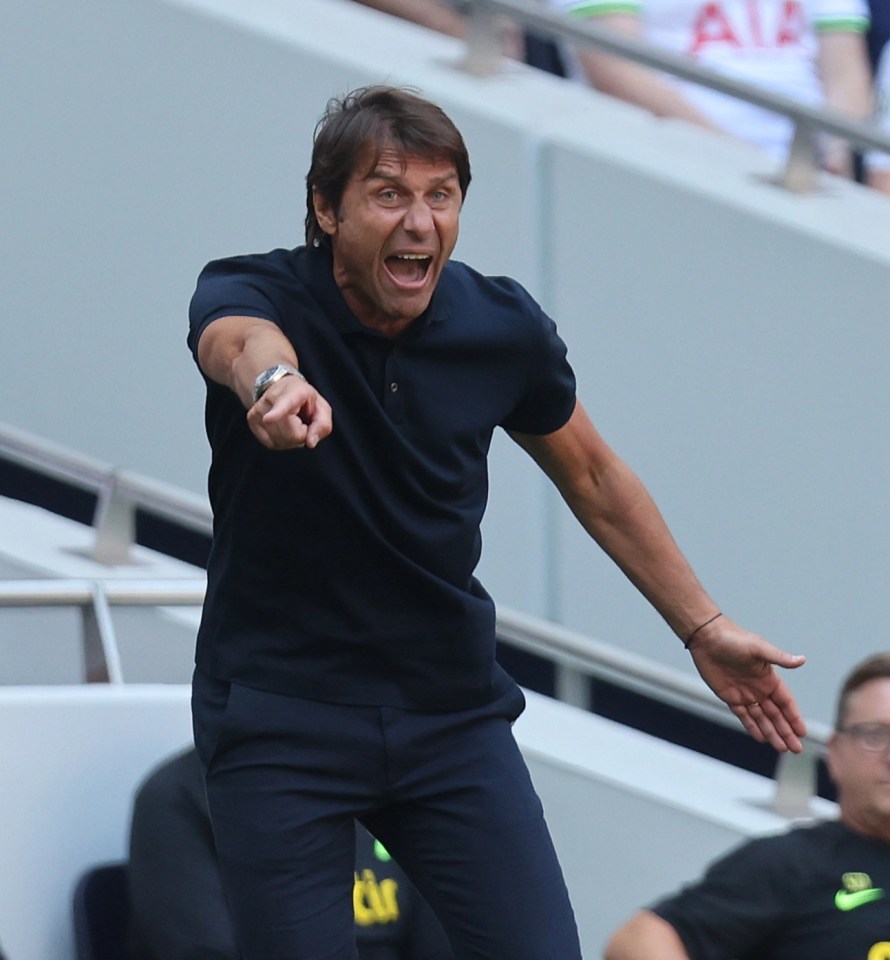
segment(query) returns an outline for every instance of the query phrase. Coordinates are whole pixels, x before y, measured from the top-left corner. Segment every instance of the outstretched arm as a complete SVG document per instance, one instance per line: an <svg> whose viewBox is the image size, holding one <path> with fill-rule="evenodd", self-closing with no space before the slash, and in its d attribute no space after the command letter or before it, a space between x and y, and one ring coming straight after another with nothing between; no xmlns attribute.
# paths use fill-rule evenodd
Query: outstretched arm
<svg viewBox="0 0 890 960"><path fill-rule="evenodd" d="M357 0L364 5L460 39L465 39L468 31L467 16L453 6L441 0ZM502 51L505 55L517 59L523 59L523 44L521 32L513 21L498 17L498 26L500 31Z"/></svg>
<svg viewBox="0 0 890 960"><path fill-rule="evenodd" d="M890 133L890 44L886 44L881 53L874 82L875 112L875 122L883 133ZM890 154L870 151L865 155L865 165L867 173L867 181L870 186L890 196Z"/></svg>
<svg viewBox="0 0 890 960"><path fill-rule="evenodd" d="M358 2L381 11L458 38L465 37L467 28L464 16L454 8L437 0L358 0Z"/></svg>
<svg viewBox="0 0 890 960"><path fill-rule="evenodd" d="M666 921L652 912L644 910L636 914L615 932L605 948L604 960L651 960L656 957L660 960L689 960L689 955L674 928Z"/></svg>
<svg viewBox="0 0 890 960"><path fill-rule="evenodd" d="M255 403L252 396L256 377L263 371L280 363L298 367L297 355L291 343L273 322L252 317L228 316L213 320L202 333L197 348L198 363L207 377L231 389L239 398L247 410L248 425L259 441L270 449L282 450L306 446L312 449L332 431L332 417L330 405L302 376L286 376L271 385Z"/></svg>
<svg viewBox="0 0 890 960"><path fill-rule="evenodd" d="M618 55L610 54L597 48L585 47L577 52L588 80L597 90L643 107L659 117L680 119L719 133L725 132L687 99L679 89L665 81L657 72ZM623 12L597 15L588 21L633 39L643 39L643 29L640 15Z"/></svg>
<svg viewBox="0 0 890 960"><path fill-rule="evenodd" d="M818 46L817 66L824 93L825 105L847 115L854 120L865 120L873 114L872 84L865 38L861 32L843 30L818 32ZM824 144L826 168L837 175L848 177L853 176L853 160L850 145L841 139L827 136Z"/></svg>
<svg viewBox="0 0 890 960"><path fill-rule="evenodd" d="M788 654L723 616L705 591L674 540L660 512L638 477L605 443L579 402L567 424L550 435L513 434L515 440L530 454L554 482L577 519L684 641L694 633L690 648L698 671L715 694L727 703L751 735L760 742L769 742L776 750L800 752L805 726L793 697L773 666L800 667L805 658Z"/></svg>

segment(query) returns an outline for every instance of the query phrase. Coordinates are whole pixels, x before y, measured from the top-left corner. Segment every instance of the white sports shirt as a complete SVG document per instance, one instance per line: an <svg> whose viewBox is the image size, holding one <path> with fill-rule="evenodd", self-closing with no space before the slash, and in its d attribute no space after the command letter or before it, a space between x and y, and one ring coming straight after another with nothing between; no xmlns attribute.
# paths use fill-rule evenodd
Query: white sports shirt
<svg viewBox="0 0 890 960"><path fill-rule="evenodd" d="M869 22L866 0L550 0L554 7L578 17L595 17L612 13L626 13L641 16L647 42L749 83L755 84L811 105L820 105L824 99L816 68L817 32L834 30L864 32ZM681 88L686 98L720 127L742 139L757 144L775 156L784 158L791 135L791 123L779 116L689 82L666 76L664 80Z"/></svg>

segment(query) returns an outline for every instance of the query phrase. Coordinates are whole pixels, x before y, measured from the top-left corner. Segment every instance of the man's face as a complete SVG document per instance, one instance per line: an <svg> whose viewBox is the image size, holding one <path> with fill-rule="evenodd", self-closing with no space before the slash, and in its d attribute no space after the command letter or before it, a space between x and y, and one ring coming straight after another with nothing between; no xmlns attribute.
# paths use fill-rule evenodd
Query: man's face
<svg viewBox="0 0 890 960"><path fill-rule="evenodd" d="M363 323L393 337L426 310L441 273L457 242L462 198L456 169L452 162L404 155L395 149L385 148L370 171L371 153L359 162L345 189L339 211L335 211L316 193L315 210L319 224L332 241L334 277L349 307Z"/></svg>
<svg viewBox="0 0 890 960"><path fill-rule="evenodd" d="M867 743L881 740L881 724L890 730L890 679L871 680L855 691L849 699L849 706L842 728L848 733L836 732L830 741L828 759L829 770L838 789L838 797L843 821L861 833L890 840L890 743L885 749L873 750L866 749Z"/></svg>

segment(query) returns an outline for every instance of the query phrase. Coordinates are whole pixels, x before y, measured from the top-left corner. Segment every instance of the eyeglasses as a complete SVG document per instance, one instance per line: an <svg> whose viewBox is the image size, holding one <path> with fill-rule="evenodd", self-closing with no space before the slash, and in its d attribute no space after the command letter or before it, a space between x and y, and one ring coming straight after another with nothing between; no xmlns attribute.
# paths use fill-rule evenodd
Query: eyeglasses
<svg viewBox="0 0 890 960"><path fill-rule="evenodd" d="M870 752L883 752L890 749L890 725L878 723L860 723L838 729L838 733L848 735L863 749Z"/></svg>

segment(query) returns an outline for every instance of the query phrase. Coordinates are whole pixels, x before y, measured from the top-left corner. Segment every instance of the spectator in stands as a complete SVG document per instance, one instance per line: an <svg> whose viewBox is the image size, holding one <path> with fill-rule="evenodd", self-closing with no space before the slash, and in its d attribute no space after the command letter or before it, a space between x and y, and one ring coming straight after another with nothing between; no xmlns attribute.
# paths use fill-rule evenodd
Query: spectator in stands
<svg viewBox="0 0 890 960"><path fill-rule="evenodd" d="M463 40L466 35L466 17L457 4L447 2L447 0L356 0L364 5Z"/></svg>
<svg viewBox="0 0 890 960"><path fill-rule="evenodd" d="M864 35L869 22L864 0L681 0L668 3L661 0L551 0L555 7L632 38L639 39L732 77L807 104L832 107L855 119L867 119L872 113L872 95ZM589 46L576 51L590 82L600 90L649 109L658 116L676 118L756 144L778 160L786 157L793 126L783 117L691 82L670 77ZM853 155L845 142L831 138L823 138L823 166L842 176L853 176Z"/></svg>
<svg viewBox="0 0 890 960"><path fill-rule="evenodd" d="M466 38L468 28L467 17L463 9L463 4L446 0L357 0L362 4L460 39ZM505 18L499 18L500 27L504 54L515 59L524 59L524 50L522 32L515 23Z"/></svg>
<svg viewBox="0 0 890 960"><path fill-rule="evenodd" d="M466 4L456 0L358 0L365 5L461 39L466 38L468 26L465 10ZM558 75L565 75L565 68L558 47L551 41L532 32L523 31L516 23L505 18L499 18L503 49L505 55Z"/></svg>
<svg viewBox="0 0 890 960"><path fill-rule="evenodd" d="M868 35L868 46L870 59L875 76L875 109L876 121L883 131L890 134L890 41L890 3L886 0L870 0L871 23ZM890 194L890 154L871 151L866 156L867 183L884 193Z"/></svg>
<svg viewBox="0 0 890 960"><path fill-rule="evenodd" d="M829 744L828 765L838 793L840 820L795 827L786 833L747 841L711 866L702 879L635 915L614 934L605 951L606 960L852 960L879 960L890 957L890 651L871 656L854 668L843 684L837 708L836 727Z"/></svg>
<svg viewBox="0 0 890 960"><path fill-rule="evenodd" d="M240 960L221 885L200 766L194 749L189 749L167 760L150 773L137 790L132 811L128 873L131 907L131 940L135 960ZM423 901L385 849L357 825L354 894L355 931L360 960L454 960L445 934L428 905Z"/></svg>
<svg viewBox="0 0 890 960"><path fill-rule="evenodd" d="M226 893L245 960L272 957L353 958L344 870L351 867L354 816L385 844L434 908L459 954L479 960L579 960L580 946L568 894L538 799L510 726L525 706L520 688L495 662L495 604L475 577L487 491L487 454L495 428L501 426L552 478L584 527L684 641L700 674L758 741L798 751L805 727L790 691L773 666L798 667L805 658L788 654L725 618L696 578L640 480L604 442L577 399L573 372L554 324L520 285L508 278L487 278L451 259L471 170L461 133L439 107L408 91L378 85L332 100L316 132L307 184L306 246L214 261L203 270L191 303L189 343L205 380L214 531L193 684L194 726Z"/></svg>

